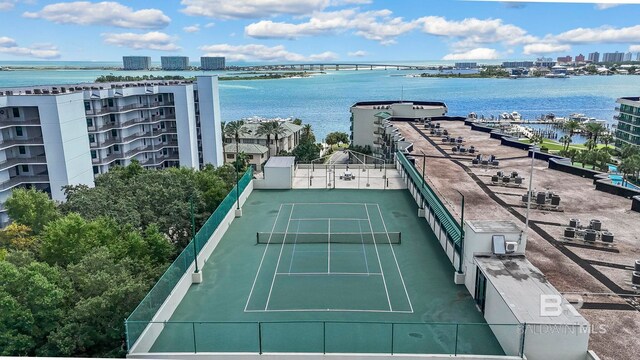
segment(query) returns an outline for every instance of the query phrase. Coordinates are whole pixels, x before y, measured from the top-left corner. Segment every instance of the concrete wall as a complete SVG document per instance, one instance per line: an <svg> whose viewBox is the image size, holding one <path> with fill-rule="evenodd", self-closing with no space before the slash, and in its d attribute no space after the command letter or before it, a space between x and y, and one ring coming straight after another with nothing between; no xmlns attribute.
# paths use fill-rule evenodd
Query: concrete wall
<svg viewBox="0 0 640 360"><path fill-rule="evenodd" d="M162 88L174 94L176 121L178 139L180 166L199 169L199 160L197 144L196 121L194 103L194 89L193 85L178 85L176 86L167 86Z"/></svg>
<svg viewBox="0 0 640 360"><path fill-rule="evenodd" d="M165 301L151 321L154 323L148 325L139 338L132 346L129 352L129 357L137 353L147 353L153 345L163 329L163 322L169 320L189 289L192 285L192 274L195 270L195 264L192 262L188 269L173 290L171 294ZM205 264L217 246L231 224L235 218L235 212L236 206L235 203L203 248L198 256L198 260L199 264ZM240 197L241 207L253 191L253 181L251 181L243 192ZM202 266L203 277L210 276L214 274L208 274L206 266Z"/></svg>
<svg viewBox="0 0 640 360"><path fill-rule="evenodd" d="M203 158L204 164L211 164L217 167L224 165L222 135L219 97L218 76L197 76L197 86L199 102L200 120L200 125L202 142Z"/></svg>
<svg viewBox="0 0 640 360"><path fill-rule="evenodd" d="M496 338L502 347L505 354L510 355L517 356L520 352L521 343L522 339L519 326L520 324L502 297L491 283L487 281L485 304L485 310L484 317L488 324L500 324L490 326ZM473 286L470 290L471 294L475 294L475 271L473 271ZM470 273L467 273L467 281L470 277Z"/></svg>
<svg viewBox="0 0 640 360"><path fill-rule="evenodd" d="M289 168L279 167L264 167L264 179L256 179L254 184L256 189L291 189L293 186L294 166Z"/></svg>
<svg viewBox="0 0 640 360"><path fill-rule="evenodd" d="M563 360L585 360L589 354L584 350L588 348L589 336L589 327L576 325L556 324L527 324L525 339L525 354L528 360L546 360L558 358L560 352Z"/></svg>

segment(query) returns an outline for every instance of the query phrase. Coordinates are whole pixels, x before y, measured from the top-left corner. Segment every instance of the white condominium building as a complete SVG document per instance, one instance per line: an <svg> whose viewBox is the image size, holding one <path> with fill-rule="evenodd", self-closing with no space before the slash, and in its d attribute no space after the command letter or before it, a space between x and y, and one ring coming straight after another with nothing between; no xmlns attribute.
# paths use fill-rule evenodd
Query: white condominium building
<svg viewBox="0 0 640 360"><path fill-rule="evenodd" d="M420 119L444 116L447 112L447 108L445 104L441 102L407 101L372 101L370 102L358 102L351 107L351 140L353 145L365 147L369 145L375 155L383 156L384 154L389 153L387 146L388 139L385 138L386 128L386 121L413 121L416 119Z"/></svg>
<svg viewBox="0 0 640 360"><path fill-rule="evenodd" d="M48 192L54 200L65 201L62 186L82 184L93 186L95 175L109 171L113 166L130 164L134 159L146 168L161 168L175 166L198 168L206 164L224 165L217 76L198 76L196 82L182 81L126 83L106 83L0 89L0 226L9 221L2 205L16 186L32 187Z"/></svg>
<svg viewBox="0 0 640 360"><path fill-rule="evenodd" d="M163 70L189 70L189 57L183 56L161 56L161 66Z"/></svg>

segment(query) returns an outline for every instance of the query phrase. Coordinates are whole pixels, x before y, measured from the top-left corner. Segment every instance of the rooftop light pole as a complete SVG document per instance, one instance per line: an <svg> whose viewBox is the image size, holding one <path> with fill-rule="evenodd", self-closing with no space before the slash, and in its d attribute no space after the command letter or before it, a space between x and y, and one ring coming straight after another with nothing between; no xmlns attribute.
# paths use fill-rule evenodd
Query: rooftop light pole
<svg viewBox="0 0 640 360"><path fill-rule="evenodd" d="M197 255L196 232L195 234L195 217L194 213L193 194L190 198L190 207L191 219L192 235L192 239L194 250L195 273L198 273L199 271Z"/></svg>
<svg viewBox="0 0 640 360"><path fill-rule="evenodd" d="M461 196L461 210L460 237L460 253L459 262L458 273L462 274L463 257L464 249L464 219L465 201L465 197L460 191L456 189L456 190Z"/></svg>
<svg viewBox="0 0 640 360"><path fill-rule="evenodd" d="M422 188L426 187L425 186L425 178L426 160L426 156L423 150L420 150L423 156L422 169Z"/></svg>
<svg viewBox="0 0 640 360"><path fill-rule="evenodd" d="M526 236L528 235L529 223L529 218L531 202L532 188L533 167L537 148L536 144L534 143L531 148L532 154L532 158L530 166L529 176L529 180L527 198L527 205L525 219L525 228ZM522 239L522 234L521 232L520 243Z"/></svg>

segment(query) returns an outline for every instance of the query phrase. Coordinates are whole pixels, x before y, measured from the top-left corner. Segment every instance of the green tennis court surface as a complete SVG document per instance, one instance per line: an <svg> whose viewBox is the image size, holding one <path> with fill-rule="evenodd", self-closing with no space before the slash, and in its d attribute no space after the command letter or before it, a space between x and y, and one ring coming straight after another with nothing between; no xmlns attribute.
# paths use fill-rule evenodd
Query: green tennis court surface
<svg viewBox="0 0 640 360"><path fill-rule="evenodd" d="M503 355L502 350L464 286L453 284L453 269L425 221L418 218L416 205L406 190L312 190L264 191L255 190L245 203L242 217L235 220L212 255L202 267L205 282L191 287L152 348L151 352L222 352L227 351L260 352L340 352L427 353Z"/></svg>

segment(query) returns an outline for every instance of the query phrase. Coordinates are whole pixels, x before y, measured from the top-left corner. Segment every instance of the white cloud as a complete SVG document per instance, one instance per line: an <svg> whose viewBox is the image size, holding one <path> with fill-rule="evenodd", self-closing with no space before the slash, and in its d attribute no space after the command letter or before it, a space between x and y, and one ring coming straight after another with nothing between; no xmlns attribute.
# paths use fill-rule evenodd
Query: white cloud
<svg viewBox="0 0 640 360"><path fill-rule="evenodd" d="M443 57L443 60L489 60L498 59L500 56L495 49L487 48L476 48L464 52L447 54L447 55Z"/></svg>
<svg viewBox="0 0 640 360"><path fill-rule="evenodd" d="M589 28L579 28L567 31L552 37L555 41L562 43L575 44L600 43L635 43L640 42L640 25L630 26L632 27L618 28L609 27Z"/></svg>
<svg viewBox="0 0 640 360"><path fill-rule="evenodd" d="M0 0L0 11L5 11L13 9L13 8L15 5L15 1L11 0Z"/></svg>
<svg viewBox="0 0 640 360"><path fill-rule="evenodd" d="M613 3L599 3L594 7L599 10L604 10L615 7L619 6L621 4Z"/></svg>
<svg viewBox="0 0 640 360"><path fill-rule="evenodd" d="M160 10L156 9L150 9L134 10L117 2L113 2L107 1L95 3L84 1L79 1L75 2L49 4L37 12L25 12L23 16L29 18L39 18L62 24L91 25L103 25L123 28L142 29L155 29L164 28L170 23L171 19Z"/></svg>
<svg viewBox="0 0 640 360"><path fill-rule="evenodd" d="M422 24L422 31L431 35L463 39L453 45L460 50L469 50L478 46L478 44L499 43L504 43L508 45L514 45L523 44L535 41L536 38L528 34L526 30L511 24L505 24L502 19L487 19L467 18L459 21L449 20L443 17L435 16L430 16L419 19Z"/></svg>
<svg viewBox="0 0 640 360"><path fill-rule="evenodd" d="M332 12L316 12L306 21L298 24L265 20L250 24L245 27L245 34L250 37L262 39L297 39L301 37L333 34L351 30L355 31L356 35L385 44L393 43L396 37L408 32L419 26L417 22L407 22L399 17L392 17L391 10L382 10L363 12L359 12L355 9L346 9Z"/></svg>
<svg viewBox="0 0 640 360"><path fill-rule="evenodd" d="M137 50L141 49L145 49L163 51L176 51L182 49L174 43L175 38L165 33L159 32L149 32L144 34L130 33L108 33L102 34L105 43L121 47L126 47Z"/></svg>
<svg viewBox="0 0 640 360"><path fill-rule="evenodd" d="M14 39L7 37L0 37L0 53L8 54L18 56L42 59L55 59L60 57L60 53L56 46L49 44L34 44L30 47L20 47Z"/></svg>
<svg viewBox="0 0 640 360"><path fill-rule="evenodd" d="M210 28L215 26L215 23L211 22L210 22L204 25L206 26L203 27L207 28Z"/></svg>
<svg viewBox="0 0 640 360"><path fill-rule="evenodd" d="M184 27L183 26L183 31L187 32L188 33L195 33L200 31L200 25L198 24L193 25Z"/></svg>
<svg viewBox="0 0 640 360"><path fill-rule="evenodd" d="M631 45L629 48L629 52L640 52L640 45Z"/></svg>
<svg viewBox="0 0 640 360"><path fill-rule="evenodd" d="M236 0L232 1L224 0L182 0L181 4L185 6L182 10L183 13L194 16L201 16L224 19L237 18L259 18L275 16L280 14L295 15L308 15L315 11L320 11L330 5L330 0Z"/></svg>
<svg viewBox="0 0 640 360"><path fill-rule="evenodd" d="M524 46L523 51L524 55L539 55L569 51L572 48L568 45L564 44L542 43L535 43L533 44L528 44Z"/></svg>
<svg viewBox="0 0 640 360"><path fill-rule="evenodd" d="M359 50L352 52L348 52L347 56L348 55L350 57L364 57L368 55L369 54L365 51L361 50Z"/></svg>
<svg viewBox="0 0 640 360"><path fill-rule="evenodd" d="M205 53L205 56L225 56L228 60L235 61L273 61L296 62L312 60L312 61L333 60L338 58L337 54L328 51L318 54L314 54L307 56L289 51L282 45L270 47L260 44L231 45L231 44L202 45L199 49Z"/></svg>

